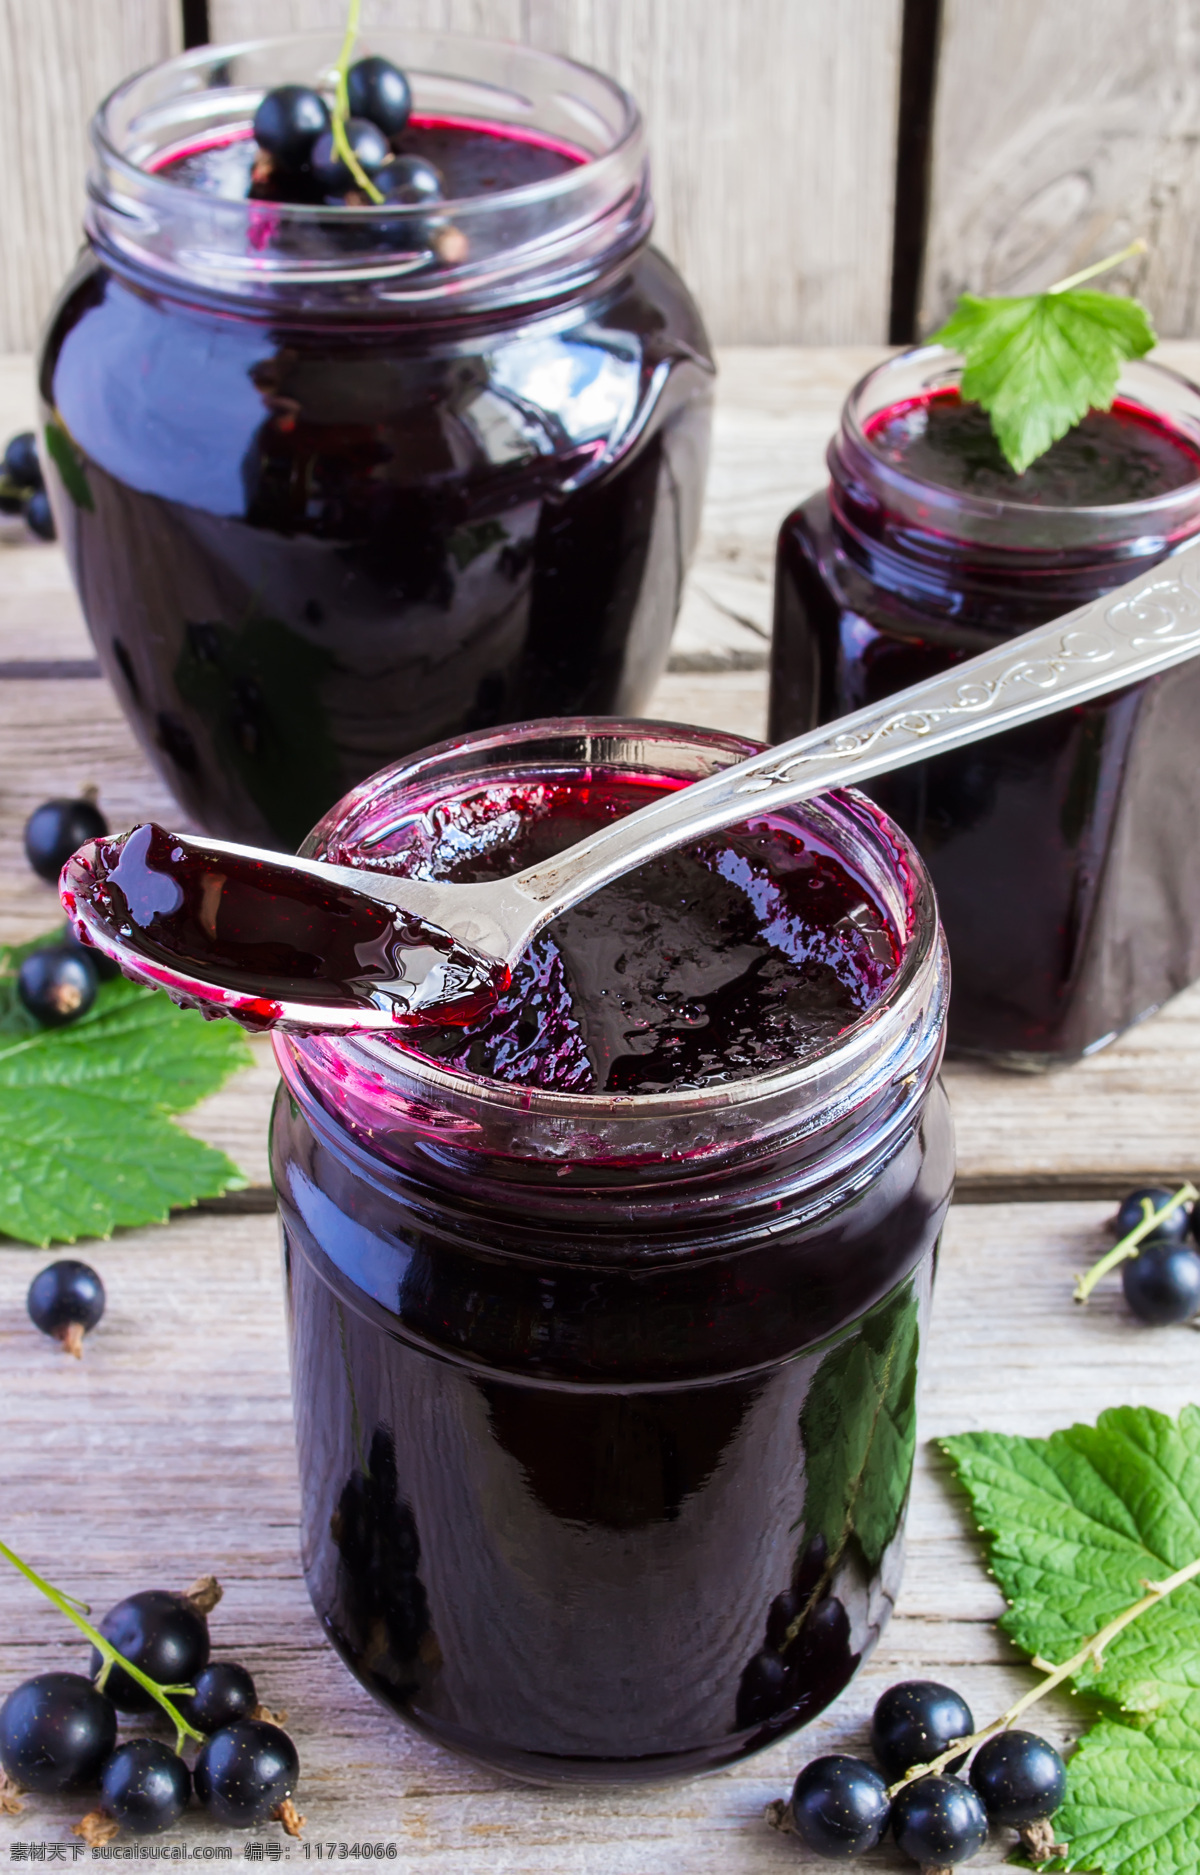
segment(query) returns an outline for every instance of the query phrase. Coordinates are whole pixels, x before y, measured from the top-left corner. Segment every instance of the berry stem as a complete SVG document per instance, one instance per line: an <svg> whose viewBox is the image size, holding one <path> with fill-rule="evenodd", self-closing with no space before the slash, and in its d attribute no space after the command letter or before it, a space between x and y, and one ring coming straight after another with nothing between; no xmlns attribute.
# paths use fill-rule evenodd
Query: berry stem
<svg viewBox="0 0 1200 1875"><path fill-rule="evenodd" d="M361 0L348 0L347 25L335 72L335 101L331 127L334 149L350 171L358 188L375 204L383 203L384 197L364 171L351 146L346 128L349 115L348 80L349 63L358 37Z"/></svg>
<svg viewBox="0 0 1200 1875"><path fill-rule="evenodd" d="M1123 1261L1137 1254L1139 1246L1158 1224L1166 1219L1184 1202L1195 1200L1200 1195L1191 1183L1185 1181L1166 1203L1157 1209L1145 1210L1147 1200L1142 1200L1145 1213L1141 1222L1122 1238L1082 1276L1077 1279L1073 1295L1077 1303L1086 1303L1092 1290L1103 1277Z"/></svg>
<svg viewBox="0 0 1200 1875"><path fill-rule="evenodd" d="M123 1656L78 1610L87 1606L55 1588L41 1577L10 1548L0 1540L0 1554L81 1631L101 1654L103 1665L96 1679L97 1688L102 1691L109 1672L118 1665L157 1702L176 1728L176 1751L181 1753L186 1738L203 1743L203 1735L189 1724L167 1696L171 1694L193 1694L192 1686L162 1686Z"/></svg>
<svg viewBox="0 0 1200 1875"><path fill-rule="evenodd" d="M1058 281L1044 290L1049 294L1056 294L1070 290L1092 278L1110 270L1124 261L1147 251L1149 243L1142 237L1138 237L1120 251L1077 272Z"/></svg>
<svg viewBox="0 0 1200 1875"><path fill-rule="evenodd" d="M1067 1661L1055 1666L1036 1656L1031 1664L1047 1677L1027 1692L995 1720L974 1733L955 1740L946 1751L928 1763L913 1766L889 1789L888 1796L893 1798L912 1779L942 1772L950 1762L968 1754L997 1733L1007 1729L1030 1707L1090 1663L1099 1666L1106 1646L1126 1627L1177 1589L1200 1576L1200 1557L1161 1581L1144 1583L1147 1593L1138 1601L1121 1612L1082 1645Z"/></svg>

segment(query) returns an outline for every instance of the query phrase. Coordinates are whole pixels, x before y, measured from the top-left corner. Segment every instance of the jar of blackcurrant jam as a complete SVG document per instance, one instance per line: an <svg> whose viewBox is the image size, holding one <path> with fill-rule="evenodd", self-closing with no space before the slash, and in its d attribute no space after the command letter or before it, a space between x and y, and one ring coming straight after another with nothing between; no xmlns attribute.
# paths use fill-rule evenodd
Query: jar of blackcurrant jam
<svg viewBox="0 0 1200 1875"><path fill-rule="evenodd" d="M1142 361L1125 366L1112 411L1092 413L1018 477L1002 459L983 410L959 399L957 362L939 347L924 347L881 364L852 391L829 453L830 486L787 517L779 537L770 719L771 738L780 740L881 698L1080 605L1145 572L1200 529L1200 390L1164 368ZM1200 663L1192 662L1151 680L870 784L870 794L908 831L932 876L953 962L950 1050L1029 1070L1070 1062L1104 1045L1200 974L1200 782L1193 749L1200 708Z"/></svg>
<svg viewBox="0 0 1200 1875"><path fill-rule="evenodd" d="M271 1155L282 1224L302 1493L302 1558L316 1612L352 1672L382 1702L443 1745L533 1782L619 1783L693 1773L737 1759L808 1721L843 1689L880 1634L896 1595L915 1438L915 1396L934 1255L953 1180L949 1111L937 1077L947 993L946 959L927 876L905 838L865 796L846 793L760 817L646 867L562 916L535 941L495 1013L465 1027L384 1037L281 1036ZM570 722L477 735L385 772L350 795L318 828L307 851L425 877L489 879L551 854L610 820L751 752L736 738L661 725Z"/></svg>
<svg viewBox="0 0 1200 1875"><path fill-rule="evenodd" d="M675 270L648 244L653 219L643 127L631 98L598 72L527 48L446 34L378 32L360 50L388 56L408 73L415 107L394 148L437 168L444 200L408 205L252 199L256 105L282 83L329 86L340 39L315 34L195 51L132 78L97 113L85 253L50 322L39 369L50 485L61 535L98 654L143 745L196 825L214 834L292 848L336 799L379 767L441 738L537 714L640 711L664 665L685 571L697 534L708 443L713 365L697 308Z"/></svg>

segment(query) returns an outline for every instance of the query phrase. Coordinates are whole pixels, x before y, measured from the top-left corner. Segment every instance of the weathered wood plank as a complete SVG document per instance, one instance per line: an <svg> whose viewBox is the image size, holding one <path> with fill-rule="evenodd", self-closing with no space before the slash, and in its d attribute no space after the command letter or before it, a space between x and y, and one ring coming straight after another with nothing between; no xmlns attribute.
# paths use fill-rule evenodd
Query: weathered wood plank
<svg viewBox="0 0 1200 1875"><path fill-rule="evenodd" d="M636 96L649 128L658 219L656 237L689 282L719 343L831 343L884 339L888 307L900 9L899 0L845 0L833 10L815 0L668 0L409 0L365 0L364 44L375 27L452 29L515 38L609 71ZM341 29L344 0L210 0L213 39L322 27Z"/></svg>
<svg viewBox="0 0 1200 1875"><path fill-rule="evenodd" d="M929 331L945 317L960 290L1017 293L1038 290L1144 235L1151 251L1116 275L1147 301L1162 334L1196 333L1200 254L1194 210L1200 167L1194 131L1200 100L1200 11L1195 0L1162 0L1138 11L1136 29L1125 0L1006 0L1004 5L982 7L969 0L945 0L934 126L929 230L923 278L920 329Z"/></svg>
<svg viewBox="0 0 1200 1875"><path fill-rule="evenodd" d="M179 50L181 10L177 0L62 0L0 0L0 105L9 156L0 173L0 224L4 239L4 265L0 272L0 352L32 346L79 247L88 151L87 128L97 104L122 78Z"/></svg>
<svg viewBox="0 0 1200 1875"><path fill-rule="evenodd" d="M736 1769L688 1785L591 1796L513 1788L409 1734L378 1710L334 1658L308 1605L298 1567L295 1482L274 1220L193 1218L121 1237L93 1253L110 1291L109 1313L76 1366L28 1327L23 1292L43 1253L6 1248L0 1256L0 1426L5 1454L5 1538L65 1588L102 1608L136 1587L183 1584L210 1567L226 1582L227 1597L212 1619L217 1652L249 1664L268 1703L285 1707L301 1753L309 1841L396 1841L398 1875L430 1869L465 1875L487 1868L551 1875L768 1875L811 1862L760 1825L762 1805L783 1791L801 1761L826 1749L864 1749L872 1701L894 1678L935 1674L960 1687L980 1719L995 1714L1031 1681L991 1623L1001 1604L934 1454L923 1446L910 1521L909 1560L898 1612L876 1655L839 1705L802 1735ZM936 1291L921 1418L924 1439L977 1426L1037 1435L1127 1400L1174 1412L1194 1394L1195 1340L1187 1328L1148 1332L1130 1323L1111 1285L1083 1312L1070 1303L1071 1273L1095 1251L1105 1206L1025 1205L952 1211ZM34 1670L79 1669L85 1657L57 1615L9 1570L0 1575L0 1693ZM0 1818L0 1847L27 1840L66 1841L80 1802L31 1798L21 1816ZM243 1840L195 1812L166 1839L206 1845ZM1041 1707L1038 1728L1064 1743L1079 1725L1069 1700ZM1004 1866L999 1841L972 1865L983 1873ZM885 1850L872 1863L895 1872L909 1866Z"/></svg>

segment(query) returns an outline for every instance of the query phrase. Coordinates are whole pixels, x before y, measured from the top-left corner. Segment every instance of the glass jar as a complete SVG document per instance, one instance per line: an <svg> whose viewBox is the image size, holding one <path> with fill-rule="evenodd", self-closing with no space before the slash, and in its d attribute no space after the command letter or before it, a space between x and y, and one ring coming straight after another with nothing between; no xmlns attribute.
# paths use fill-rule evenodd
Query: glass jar
<svg viewBox="0 0 1200 1875"><path fill-rule="evenodd" d="M246 199L251 120L263 91L283 82L326 83L341 45L337 34L305 35L194 51L128 80L97 113L85 252L50 321L39 366L48 476L58 527L99 657L141 742L191 819L209 833L292 848L336 798L387 762L438 739L524 716L580 711L637 713L664 667L683 577L698 531L710 422L712 358L696 306L672 266L648 244L653 216L642 122L630 97L603 75L525 47L445 34L378 31L361 44L407 70L416 102L406 138L478 191L438 206L331 207Z"/></svg>
<svg viewBox="0 0 1200 1875"><path fill-rule="evenodd" d="M779 535L769 734L778 741L858 708L1097 597L1146 571L1200 528L1200 390L1161 366L1136 361L1123 367L1115 409L1095 444L1084 430L1073 468L1042 471L1056 481L1049 500L1031 470L998 497L994 470L963 466L963 487L948 487L910 467L927 411L953 394L960 370L947 352L931 346L897 356L868 374L849 396L829 454L830 486L790 514ZM910 834L932 876L953 962L949 1050L1022 1069L1051 1067L1093 1052L1200 974L1200 847L1193 836L1200 798L1192 747L1200 700L1200 663L1193 661L1150 681L871 783L868 791ZM1067 501L1075 476L1104 488L1107 500ZM1177 484L1155 493L1161 457Z"/></svg>
<svg viewBox="0 0 1200 1875"><path fill-rule="evenodd" d="M882 996L833 1040L771 1071L678 1092L599 1095L508 1083L421 1058L377 1037L276 1037L283 1079L272 1122L272 1164L282 1225L302 1495L302 1556L313 1603L335 1647L373 1695L440 1743L533 1782L617 1782L678 1776L733 1761L806 1722L840 1692L877 1639L896 1597L915 1438L915 1390L936 1244L952 1186L952 1129L937 1075L947 994L945 955L928 880L906 841L864 797L845 793L775 815L844 857L897 932L897 968ZM375 777L329 815L305 850L378 856L464 789L651 775L686 783L751 752L740 739L664 725L573 722L473 737Z"/></svg>

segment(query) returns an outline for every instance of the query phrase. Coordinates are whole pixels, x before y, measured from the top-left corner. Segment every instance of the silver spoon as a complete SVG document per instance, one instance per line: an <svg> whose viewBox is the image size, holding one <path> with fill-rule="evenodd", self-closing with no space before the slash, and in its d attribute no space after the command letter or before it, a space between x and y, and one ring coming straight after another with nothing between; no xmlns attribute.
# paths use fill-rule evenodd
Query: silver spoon
<svg viewBox="0 0 1200 1875"><path fill-rule="evenodd" d="M383 1029L424 1021L465 1021L493 1000L535 934L567 908L658 855L716 829L948 751L1116 690L1200 653L1200 547L1199 543L1102 598L908 689L658 799L572 847L507 879L466 884L417 880L141 827L121 839L90 843L69 860L61 881L63 901L79 935L118 962L128 976L166 986L175 998L256 1026L307 1029Z"/></svg>

